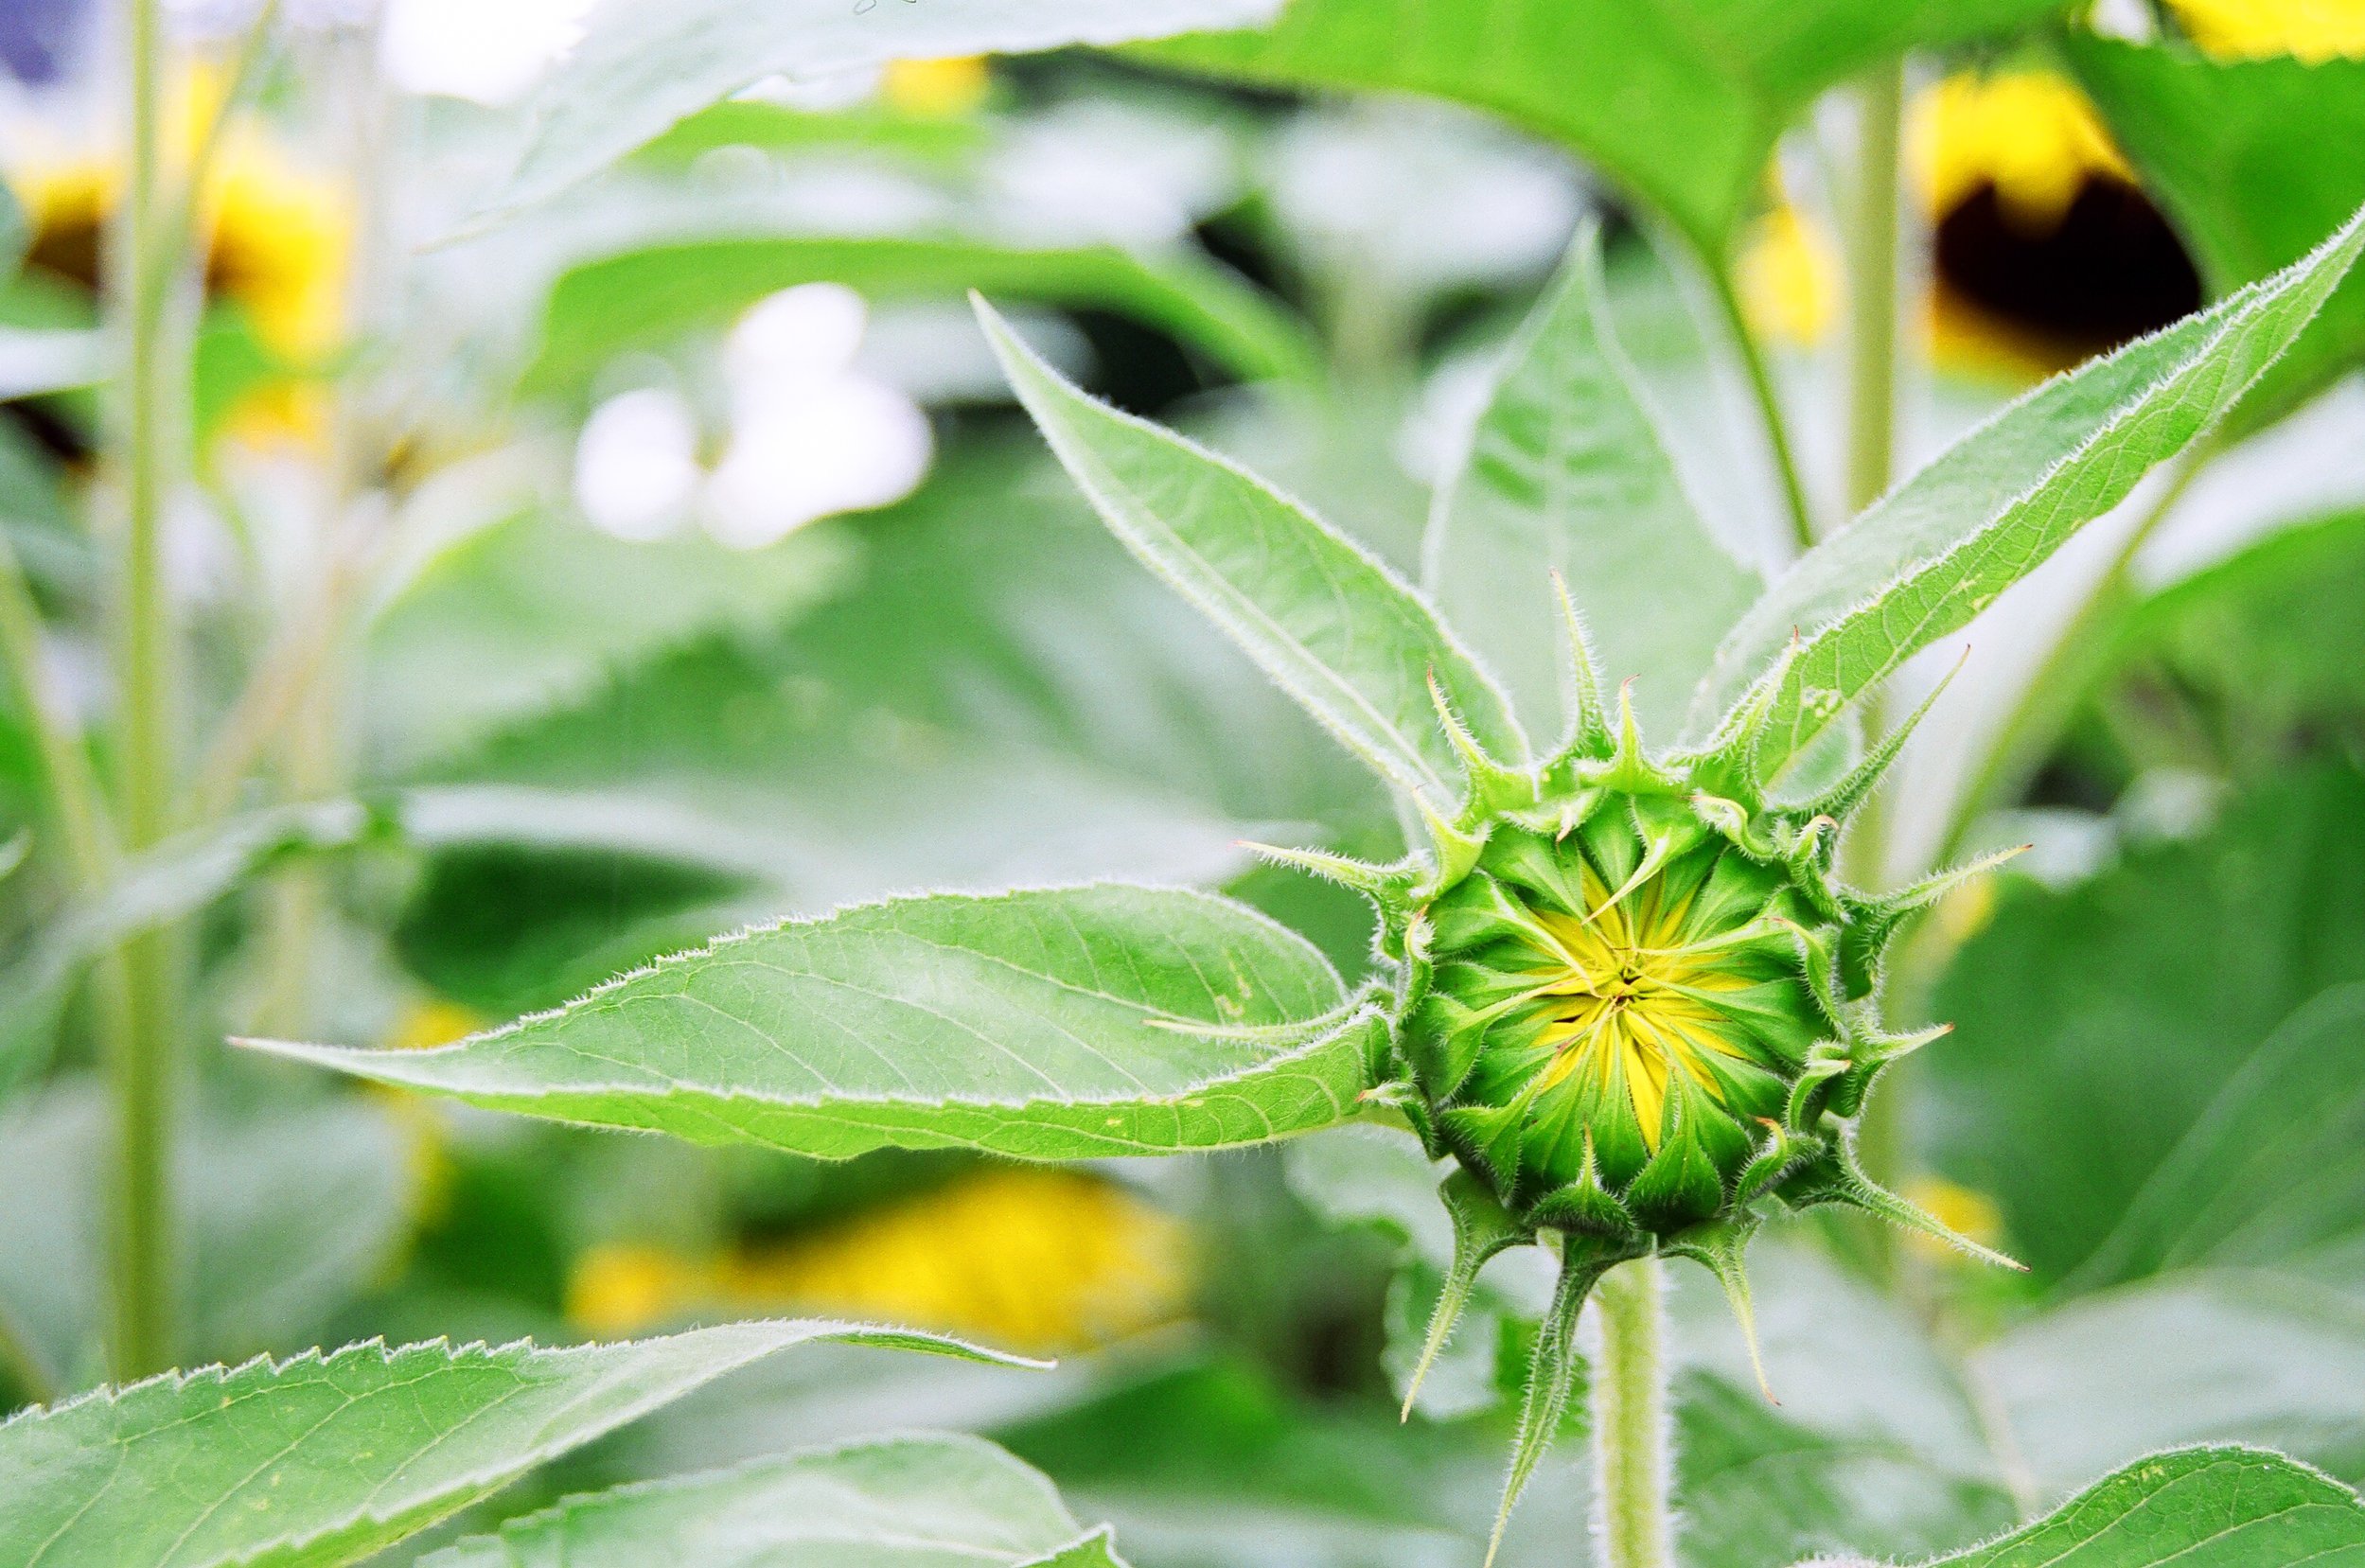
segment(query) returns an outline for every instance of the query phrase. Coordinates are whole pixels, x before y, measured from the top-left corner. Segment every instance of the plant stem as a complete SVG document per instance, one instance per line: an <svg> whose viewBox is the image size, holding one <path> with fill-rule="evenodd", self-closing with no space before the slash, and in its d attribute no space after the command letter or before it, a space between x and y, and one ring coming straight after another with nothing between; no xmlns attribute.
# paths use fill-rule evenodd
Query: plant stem
<svg viewBox="0 0 2365 1568"><path fill-rule="evenodd" d="M161 157L162 38L158 0L127 0L129 54L129 174L111 274L111 303L122 353L117 454L126 512L121 568L119 798L124 846L134 854L159 842L170 829L174 783L171 613L164 575L162 538L174 387L167 346L168 301L180 270L157 256L164 219ZM117 1380L141 1377L170 1365L173 1334L169 1176L177 1001L173 938L161 930L127 943L122 954L127 1016L109 1061L115 1117L110 1351Z"/></svg>
<svg viewBox="0 0 2365 1568"><path fill-rule="evenodd" d="M58 711L43 675L47 656L41 638L43 619L12 544L0 531L0 656L11 673L42 767L49 808L75 881L86 893L104 886L112 873L115 853L103 798L86 751L70 717Z"/></svg>
<svg viewBox="0 0 2365 1568"><path fill-rule="evenodd" d="M1710 288L1741 363L1760 415L1784 502L1793 546L1801 555L1814 544L1817 534L1777 390L1761 344L1748 323L1729 262L1720 259L1708 266Z"/></svg>
<svg viewBox="0 0 2365 1568"><path fill-rule="evenodd" d="M1660 1262L1644 1259L1613 1268L1596 1287L1601 1338L1590 1386L1591 1422L1596 1461L1597 1525L1601 1568L1671 1568L1669 1429Z"/></svg>

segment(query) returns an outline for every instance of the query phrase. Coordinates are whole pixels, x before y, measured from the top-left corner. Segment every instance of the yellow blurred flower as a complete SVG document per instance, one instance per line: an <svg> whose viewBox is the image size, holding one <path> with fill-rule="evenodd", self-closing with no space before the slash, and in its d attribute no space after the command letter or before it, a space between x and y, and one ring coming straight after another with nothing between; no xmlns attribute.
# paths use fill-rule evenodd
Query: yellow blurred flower
<svg viewBox="0 0 2365 1568"><path fill-rule="evenodd" d="M2365 58L2365 0L2168 0L2168 9L2199 48L2219 59L2251 59L2288 55L2314 64L2334 58Z"/></svg>
<svg viewBox="0 0 2365 1568"><path fill-rule="evenodd" d="M430 1223L448 1211L456 1177L446 1139L442 1109L415 1091L373 1084L368 1089L383 1098L405 1134L414 1224ZM425 1049L453 1042L484 1029L486 1020L470 1009L438 997L428 997L406 1008L379 1043L384 1049Z"/></svg>
<svg viewBox="0 0 2365 1568"><path fill-rule="evenodd" d="M241 308L264 347L297 374L320 366L343 343L354 219L348 195L332 181L307 167L278 143L244 119L233 118L215 143L192 216L207 298ZM123 193L126 167L120 154L34 124L11 135L0 167L24 206L30 234L26 261L59 278L96 291L103 255L102 236ZM196 157L221 107L225 85L219 72L200 67L176 81L167 117L167 158L174 177ZM249 429L277 423L302 433L315 415L285 382L261 389L242 414Z"/></svg>
<svg viewBox="0 0 2365 1568"><path fill-rule="evenodd" d="M1941 1177L1926 1176L1906 1185L1905 1197L1961 1235L1988 1247L2001 1245L2003 1240L2003 1215L1996 1202L1986 1193ZM1907 1246L1932 1261L1970 1261L1941 1241L1916 1230L1905 1234Z"/></svg>
<svg viewBox="0 0 2365 1568"><path fill-rule="evenodd" d="M642 1245L593 1247L579 1261L569 1291L569 1315L582 1329L604 1335L635 1331L704 1305L737 1312L793 1311L888 1321L956 1332L1006 1348L1052 1353L1089 1348L1179 1318L1186 1311L1189 1273L1183 1226L1116 1183L1083 1171L1010 1168L978 1172L939 1190L854 1216L817 1234L701 1260Z"/></svg>
<svg viewBox="0 0 2365 1568"><path fill-rule="evenodd" d="M892 108L913 115L951 117L972 113L983 103L990 87L990 71L983 57L971 56L927 60L901 60L891 62L885 69L880 90L882 98Z"/></svg>
<svg viewBox="0 0 2365 1568"><path fill-rule="evenodd" d="M2132 184L2134 176L2088 99L2074 84L2051 71L2019 70L1984 75L1965 74L1948 78L1916 101L1910 133L1913 160L1931 210L1940 215L1954 210L1984 187L1992 187L2006 221L2025 235L2056 229L2084 185L2102 176Z"/></svg>
<svg viewBox="0 0 2365 1568"><path fill-rule="evenodd" d="M1786 201L1756 220L1739 261L1738 283L1748 318L1759 334L1782 343L1809 344L1819 340L1831 328L1841 304L1841 264L1832 237Z"/></svg>

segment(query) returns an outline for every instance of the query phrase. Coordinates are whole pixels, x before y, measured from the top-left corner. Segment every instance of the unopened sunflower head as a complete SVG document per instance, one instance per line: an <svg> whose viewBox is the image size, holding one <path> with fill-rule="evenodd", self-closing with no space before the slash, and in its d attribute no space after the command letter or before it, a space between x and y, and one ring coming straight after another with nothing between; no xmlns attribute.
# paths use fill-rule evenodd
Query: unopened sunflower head
<svg viewBox="0 0 2365 1568"><path fill-rule="evenodd" d="M1555 1359L1572 1354L1574 1317L1592 1283L1616 1263L1654 1255L1685 1256L1711 1268L1750 1330L1742 1251L1767 1214L1829 1204L1851 1206L1991 1260L2009 1262L1872 1182L1853 1154L1854 1123L1886 1065L1945 1031L1889 1034L1877 1013L1885 951L1907 918L1984 868L1974 864L1877 897L1846 886L1834 872L1839 840L1930 703L1839 777L1805 799L1778 796L1759 768L1762 731L1791 657L1771 669L1704 746L1660 751L1647 746L1626 693L1607 711L1571 613L1577 716L1562 750L1536 768L1515 768L1485 754L1441 697L1439 718L1466 765L1468 797L1456 817L1431 819L1432 852L1385 869L1294 852L1286 858L1364 889L1381 911L1383 955L1395 973L1397 1083L1385 1092L1432 1151L1461 1167L1440 1190L1455 1219L1456 1254L1414 1382L1441 1347L1479 1266L1509 1245L1541 1242L1560 1251L1563 1283L1537 1348L1528 1403L1568 1385ZM1506 1510L1558 1414L1531 1409L1524 1418Z"/></svg>

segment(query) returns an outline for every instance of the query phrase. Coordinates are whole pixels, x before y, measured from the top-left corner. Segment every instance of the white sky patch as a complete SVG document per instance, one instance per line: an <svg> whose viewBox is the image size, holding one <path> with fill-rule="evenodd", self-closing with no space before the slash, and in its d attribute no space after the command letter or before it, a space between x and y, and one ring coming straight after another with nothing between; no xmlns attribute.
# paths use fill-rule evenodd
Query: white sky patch
<svg viewBox="0 0 2365 1568"><path fill-rule="evenodd" d="M489 105L514 103L537 82L553 61L582 38L580 20L591 0L387 0L380 44L381 63L390 80L406 91L464 98Z"/></svg>

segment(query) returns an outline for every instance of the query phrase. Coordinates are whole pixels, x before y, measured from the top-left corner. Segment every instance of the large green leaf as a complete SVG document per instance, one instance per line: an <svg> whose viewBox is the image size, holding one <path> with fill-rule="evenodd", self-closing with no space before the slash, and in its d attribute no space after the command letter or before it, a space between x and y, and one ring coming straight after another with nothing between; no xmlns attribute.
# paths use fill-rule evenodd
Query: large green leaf
<svg viewBox="0 0 2365 1568"><path fill-rule="evenodd" d="M195 1359L224 1359L317 1342L333 1314L362 1294L393 1259L410 1218L405 1140L387 1105L356 1096L242 1107L206 1102L186 1118L175 1147L185 1267L182 1272L185 1351ZM52 1389L77 1388L98 1375L105 1285L107 1105L97 1083L65 1080L26 1097L0 1120L0 1190L42 1194L41 1201L0 1205L0 1318L40 1379Z"/></svg>
<svg viewBox="0 0 2365 1568"><path fill-rule="evenodd" d="M2359 213L2304 260L2208 310L2038 389L1968 435L1778 578L1727 638L1693 717L1695 730L1705 729L1794 636L1804 639L1773 697L1762 758L1771 767L1804 749L1855 696L1879 682L1915 652L1970 622L2007 588L2040 565L2079 529L2124 500L2146 472L2209 430L2299 334L2365 245L2365 213Z"/></svg>
<svg viewBox="0 0 2365 1568"><path fill-rule="evenodd" d="M2303 256L2324 232L2365 203L2365 61L2336 58L2310 64L2289 58L2218 62L2179 45L2139 45L2073 28L2065 43L2069 62L2154 196L2167 209L2215 292L2230 292ZM2319 318L2268 374L2230 422L2235 429L2250 429L2280 414L2350 366L2365 352L2365 279L2351 278L2326 302Z"/></svg>
<svg viewBox="0 0 2365 1568"><path fill-rule="evenodd" d="M1239 905L1191 891L1106 885L980 897L943 895L897 900L748 932L626 977L561 1010L435 1051L368 1051L277 1044L264 1048L378 1080L443 1093L484 1105L581 1122L663 1130L699 1141L749 1140L834 1159L883 1146L975 1148L1032 1159L1168 1152L1249 1143L1345 1119L1366 1082L1371 1019L1337 1016L1346 995L1328 961L1301 939Z"/></svg>
<svg viewBox="0 0 2365 1568"><path fill-rule="evenodd" d="M2291 1453L2352 1483L2365 1474L2365 1413L2354 1392L2365 1382L2365 1303L2306 1279L2262 1273L2195 1271L2085 1296L2017 1325L1974 1353L1977 1375L2038 1492L2053 1496L2132 1453L2196 1442L2246 1441Z"/></svg>
<svg viewBox="0 0 2365 1568"><path fill-rule="evenodd" d="M559 277L546 307L539 357L529 373L529 386L574 386L621 351L663 344L689 328L725 324L744 307L780 289L819 280L844 282L874 299L953 293L974 289L1015 297L1127 313L1202 350L1241 379L1313 379L1315 356L1304 329L1284 308L1236 274L1187 252L1149 257L1109 246L1024 248L954 237L846 237L787 235L697 238L630 251L579 264Z"/></svg>
<svg viewBox="0 0 2365 1568"><path fill-rule="evenodd" d="M327 1568L358 1559L493 1491L531 1468L747 1364L803 1341L837 1339L986 1358L994 1353L927 1334L818 1320L740 1323L644 1341L559 1348L360 1345L334 1352L172 1374L22 1414L0 1427L0 1560L29 1568Z"/></svg>
<svg viewBox="0 0 2365 1568"><path fill-rule="evenodd" d="M2277 1454L2242 1448L2203 1448L2152 1455L2098 1483L2046 1518L1994 1542L1937 1560L1950 1568L2262 1568L2306 1563L2313 1568L2352 1568L2365 1561L2365 1508L2348 1489Z"/></svg>
<svg viewBox="0 0 2365 1568"><path fill-rule="evenodd" d="M2142 850L2091 882L2063 893L2021 886L2007 896L1990 925L1964 947L1939 986L1933 1007L1958 1029L1921 1066L1933 1154L1943 1170L2001 1202L2012 1249L2045 1276L2067 1276L2096 1250L2161 1165L2268 1035L2303 1002L2334 984L2365 979L2365 845L2354 826L2365 814L2365 779L2342 766L2282 779L2232 807L2204 839ZM2200 1178L2211 1187L2234 1175L2227 1170Z"/></svg>
<svg viewBox="0 0 2365 1568"><path fill-rule="evenodd" d="M1062 1568L1124 1568L1112 1552L1106 1528L1086 1532L1043 1475L980 1437L913 1433L761 1459L733 1470L636 1485L574 1499L424 1558L420 1568L644 1568L654 1561L696 1562L699 1568L768 1568L792 1561L807 1568L950 1568L950 1564L1060 1564Z"/></svg>
<svg viewBox="0 0 2365 1568"><path fill-rule="evenodd" d="M1524 761L1527 746L1506 699L1425 604L1378 559L1252 475L1170 432L1098 403L1072 387L1028 349L989 308L981 317L1017 393L1077 484L1127 548L1211 619L1339 739L1390 781L1442 812L1460 799L1460 762L1438 716L1433 684L1498 759Z"/></svg>
<svg viewBox="0 0 2365 1568"><path fill-rule="evenodd" d="M1722 256L1760 186L1775 138L1822 90L1910 46L2014 28L2061 8L2056 0L1295 0L1271 30L1189 37L1144 47L1144 56L1192 69L1276 83L1410 91L1474 104L1574 148L1673 223L1705 255Z"/></svg>
<svg viewBox="0 0 2365 1568"><path fill-rule="evenodd" d="M1466 467L1440 497L1425 542L1425 580L1444 611L1505 680L1532 733L1556 729L1570 657L1554 572L1582 617L1601 676L1615 682L1637 677L1633 699L1647 732L1672 731L1722 636L1760 590L1756 576L1733 560L1703 526L1615 336L1606 309L1597 238L1589 231L1565 265L1562 276L1513 342L1501 379L1475 431Z"/></svg>
<svg viewBox="0 0 2365 1568"><path fill-rule="evenodd" d="M2139 1192L2125 1218L2072 1282L2083 1287L2194 1266L2303 1265L2365 1237L2365 986L2348 985L2330 990L2307 1004L2258 1047Z"/></svg>
<svg viewBox="0 0 2365 1568"><path fill-rule="evenodd" d="M1252 25L1271 15L1274 0L932 0L925 4L858 5L846 0L778 0L753 7L732 0L605 0L585 20L586 35L527 100L531 132L517 167L486 208L504 211L549 195L628 153L691 115L770 76L811 79L899 59L1016 52L1155 37L1191 28Z"/></svg>

